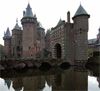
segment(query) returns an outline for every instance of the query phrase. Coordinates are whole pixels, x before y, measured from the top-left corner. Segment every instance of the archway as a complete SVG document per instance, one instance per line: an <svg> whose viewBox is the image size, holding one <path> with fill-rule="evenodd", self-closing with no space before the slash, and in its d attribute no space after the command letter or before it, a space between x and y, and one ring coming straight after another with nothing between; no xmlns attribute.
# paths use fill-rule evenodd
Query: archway
<svg viewBox="0 0 100 91"><path fill-rule="evenodd" d="M61 46L58 42L55 46L55 57L57 58L61 58Z"/></svg>

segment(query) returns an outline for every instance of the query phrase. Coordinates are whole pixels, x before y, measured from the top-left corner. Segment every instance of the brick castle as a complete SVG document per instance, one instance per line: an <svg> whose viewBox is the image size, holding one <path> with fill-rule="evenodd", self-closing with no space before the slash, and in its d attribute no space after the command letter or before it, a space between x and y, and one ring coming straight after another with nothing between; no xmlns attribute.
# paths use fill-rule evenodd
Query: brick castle
<svg viewBox="0 0 100 91"><path fill-rule="evenodd" d="M16 24L14 28L12 30L12 35L11 35L8 27L7 30L3 37L4 41L4 53L5 51L4 57L7 58L27 58L46 57L51 56L54 58L65 58L65 59L70 61L73 60L87 60L88 58L87 52L88 48L88 20L90 16L81 5L79 7L75 14L72 18L73 19L73 23L70 22L70 13L68 10L67 15L67 22L64 22L66 21L60 19L58 23L55 27L52 28L47 30L46 34L45 35L45 30L40 22L37 21L37 18L35 14L33 16L32 10L30 4L28 4L26 9L27 10L23 12L23 16L21 20L22 28L20 27L19 26L17 21Z"/></svg>

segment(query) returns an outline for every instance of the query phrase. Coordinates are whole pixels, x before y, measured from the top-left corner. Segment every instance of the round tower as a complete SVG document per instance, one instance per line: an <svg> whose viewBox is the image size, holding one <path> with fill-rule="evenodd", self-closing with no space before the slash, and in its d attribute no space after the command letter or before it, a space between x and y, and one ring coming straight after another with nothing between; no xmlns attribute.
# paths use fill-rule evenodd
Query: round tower
<svg viewBox="0 0 100 91"><path fill-rule="evenodd" d="M4 57L6 58L10 58L11 56L11 36L9 28L8 27L6 33L4 33L4 38L3 36L4 44Z"/></svg>
<svg viewBox="0 0 100 91"><path fill-rule="evenodd" d="M36 39L37 25L37 18L33 16L32 10L30 6L30 4L28 4L25 13L24 11L23 18L21 20L22 25L23 29L23 34L22 43L23 53L22 51L23 55L23 58L34 58L35 57L35 53Z"/></svg>
<svg viewBox="0 0 100 91"><path fill-rule="evenodd" d="M88 29L89 25L88 22L89 24L88 20L90 16L85 10L82 6L83 5L80 5L73 18L72 18L74 22L73 30L74 36L74 41L73 39L75 49L74 47L74 49L75 55L74 53L75 59L76 60L88 60L88 51L87 53L88 49Z"/></svg>

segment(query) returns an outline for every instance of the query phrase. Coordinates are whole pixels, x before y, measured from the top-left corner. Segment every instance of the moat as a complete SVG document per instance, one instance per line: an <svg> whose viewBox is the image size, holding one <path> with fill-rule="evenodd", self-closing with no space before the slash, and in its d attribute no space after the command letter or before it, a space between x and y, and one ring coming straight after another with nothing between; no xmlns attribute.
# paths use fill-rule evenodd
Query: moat
<svg viewBox="0 0 100 91"><path fill-rule="evenodd" d="M99 91L100 89L100 79L99 70L99 66L95 67L96 66L91 66L87 69L84 67L74 66L72 66L66 69L62 69L59 67L51 67L51 68L47 70L35 69L31 68L33 69L22 70L24 71L11 69L2 70L0 76L0 91L77 91L75 90L82 91Z"/></svg>

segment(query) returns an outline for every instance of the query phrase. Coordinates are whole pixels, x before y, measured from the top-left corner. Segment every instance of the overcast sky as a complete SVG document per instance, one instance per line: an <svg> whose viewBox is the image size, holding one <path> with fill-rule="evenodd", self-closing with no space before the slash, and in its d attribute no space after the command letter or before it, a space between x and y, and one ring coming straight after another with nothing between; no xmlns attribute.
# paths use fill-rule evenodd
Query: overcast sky
<svg viewBox="0 0 100 91"><path fill-rule="evenodd" d="M16 23L16 18L18 18L18 22L21 27L21 23L20 21L23 16L23 11L25 11L27 6L28 2L29 1L32 8L33 14L36 14L37 16L37 20L40 21L45 29L45 31L49 28L54 27L56 26L60 18L63 20L67 21L67 11L70 11L71 15L71 23L72 21L73 23L72 18L77 10L80 4L81 1L81 4L87 12L89 15L90 13L89 26L89 31L88 36L90 37L88 37L89 39L94 38L96 38L97 32L98 34L98 29L100 26L100 10L99 12L100 6L100 0L0 0L0 44L2 44L4 43L2 37L3 39L4 33L4 31L6 31L8 26L10 29L10 31L13 29Z"/></svg>

